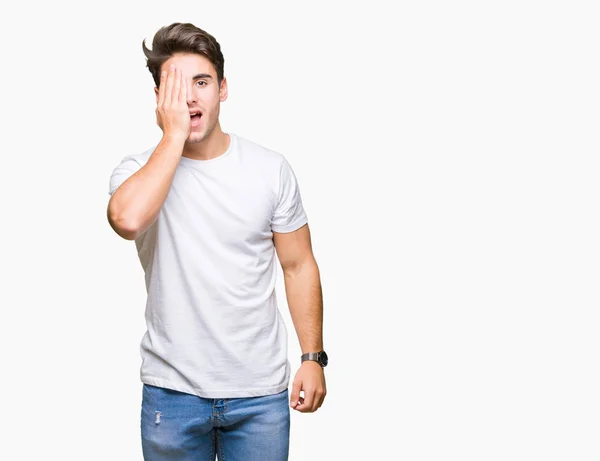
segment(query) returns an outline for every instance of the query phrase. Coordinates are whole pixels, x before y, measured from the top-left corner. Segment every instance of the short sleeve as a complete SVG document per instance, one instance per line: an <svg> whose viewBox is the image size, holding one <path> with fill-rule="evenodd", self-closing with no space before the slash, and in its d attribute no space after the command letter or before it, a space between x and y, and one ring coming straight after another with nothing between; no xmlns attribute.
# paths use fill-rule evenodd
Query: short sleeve
<svg viewBox="0 0 600 461"><path fill-rule="evenodd" d="M114 169L110 177L109 184L109 195L113 194L121 184L142 167L135 159L130 156L125 156L122 160L120 164Z"/></svg>
<svg viewBox="0 0 600 461"><path fill-rule="evenodd" d="M281 167L279 177L279 189L277 203L272 219L271 225L272 231L284 233L291 232L298 229L308 222L307 216L303 207L300 191L297 179L288 161L284 157Z"/></svg>

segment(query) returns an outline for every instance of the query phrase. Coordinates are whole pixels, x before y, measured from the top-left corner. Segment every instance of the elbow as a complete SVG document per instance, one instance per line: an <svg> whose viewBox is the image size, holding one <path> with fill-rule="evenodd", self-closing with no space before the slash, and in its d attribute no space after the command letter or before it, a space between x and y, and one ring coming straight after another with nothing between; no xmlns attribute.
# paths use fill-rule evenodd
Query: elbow
<svg viewBox="0 0 600 461"><path fill-rule="evenodd" d="M298 276L302 274L310 274L319 277L319 269L315 260L312 256L311 258L306 258L302 260L291 261L281 265L284 275L293 278Z"/></svg>
<svg viewBox="0 0 600 461"><path fill-rule="evenodd" d="M107 216L109 223L112 228L118 235L124 239L129 240L135 240L140 234L139 230L139 226L132 220L126 216L113 210L109 204L107 212Z"/></svg>
<svg viewBox="0 0 600 461"><path fill-rule="evenodd" d="M138 228L134 225L129 224L127 221L119 219L113 219L109 218L109 222L111 226L116 233L123 238L127 240L134 240L138 237L139 233Z"/></svg>
<svg viewBox="0 0 600 461"><path fill-rule="evenodd" d="M115 232L124 239L133 241L134 240L139 236L139 232L136 230L131 230L128 228L118 228L114 230L116 231Z"/></svg>

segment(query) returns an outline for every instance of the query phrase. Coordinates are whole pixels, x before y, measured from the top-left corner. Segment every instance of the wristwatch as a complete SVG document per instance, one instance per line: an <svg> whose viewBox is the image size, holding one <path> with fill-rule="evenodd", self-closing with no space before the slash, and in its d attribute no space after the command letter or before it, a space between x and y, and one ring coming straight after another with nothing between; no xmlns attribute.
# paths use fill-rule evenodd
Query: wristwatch
<svg viewBox="0 0 600 461"><path fill-rule="evenodd" d="M301 363L308 360L317 362L323 367L327 366L328 361L328 357L325 351L323 349L322 351L316 352L312 352L306 353L301 356Z"/></svg>

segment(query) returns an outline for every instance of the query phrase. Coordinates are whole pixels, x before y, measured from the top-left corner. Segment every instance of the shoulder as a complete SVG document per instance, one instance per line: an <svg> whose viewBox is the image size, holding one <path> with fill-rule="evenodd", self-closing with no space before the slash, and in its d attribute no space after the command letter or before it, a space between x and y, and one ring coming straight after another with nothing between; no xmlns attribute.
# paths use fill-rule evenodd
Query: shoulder
<svg viewBox="0 0 600 461"><path fill-rule="evenodd" d="M155 145L139 153L125 155L121 160L121 164L129 163L130 164L137 164L140 168L145 165L157 146Z"/></svg>
<svg viewBox="0 0 600 461"><path fill-rule="evenodd" d="M121 184L146 164L151 155L155 151L156 145L151 148L147 149L140 153L126 155L122 157L118 165L115 166L110 176L109 185L109 194L112 195Z"/></svg>
<svg viewBox="0 0 600 461"><path fill-rule="evenodd" d="M263 167L270 166L274 167L275 169L279 169L286 160L285 156L280 152L238 135L236 137L241 154L249 160L258 163Z"/></svg>

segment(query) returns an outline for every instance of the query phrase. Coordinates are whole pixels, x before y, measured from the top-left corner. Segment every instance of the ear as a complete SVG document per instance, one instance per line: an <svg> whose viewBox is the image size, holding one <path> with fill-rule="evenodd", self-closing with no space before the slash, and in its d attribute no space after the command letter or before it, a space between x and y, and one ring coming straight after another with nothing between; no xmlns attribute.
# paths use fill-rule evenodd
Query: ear
<svg viewBox="0 0 600 461"><path fill-rule="evenodd" d="M220 88L220 102L224 102L227 99L228 95L228 90L226 77L223 77Z"/></svg>
<svg viewBox="0 0 600 461"><path fill-rule="evenodd" d="M156 101L158 104L159 95L159 91L158 87L154 87L154 89L156 97Z"/></svg>

